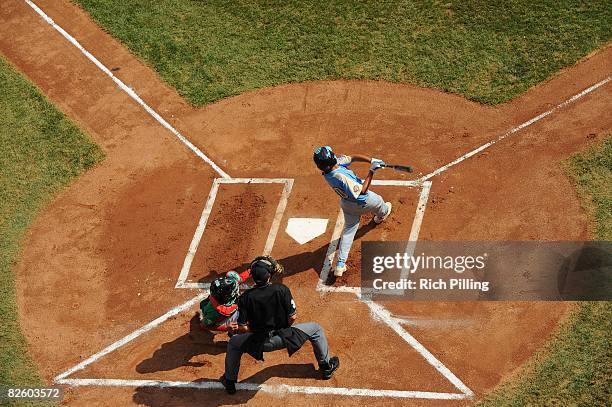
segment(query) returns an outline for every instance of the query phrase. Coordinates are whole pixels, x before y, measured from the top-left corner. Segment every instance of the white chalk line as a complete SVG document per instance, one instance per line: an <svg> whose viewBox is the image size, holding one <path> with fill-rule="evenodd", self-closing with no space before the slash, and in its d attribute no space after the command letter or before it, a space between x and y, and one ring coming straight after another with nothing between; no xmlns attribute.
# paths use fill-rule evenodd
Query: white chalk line
<svg viewBox="0 0 612 407"><path fill-rule="evenodd" d="M411 230L404 252L407 256L412 256L416 247L425 211L427 204L432 182L430 181L423 182L419 197ZM405 296L405 289L395 289L393 290L385 290L386 295ZM377 290L361 287L361 296L375 294ZM403 268L400 273L400 279L407 279L410 272L408 268Z"/></svg>
<svg viewBox="0 0 612 407"><path fill-rule="evenodd" d="M293 183L294 179L286 178L228 178L226 179L218 179L218 183L223 184L237 184L241 183L248 184L282 184Z"/></svg>
<svg viewBox="0 0 612 407"><path fill-rule="evenodd" d="M69 34L35 4L30 0L24 0L32 9L74 46L88 59L95 64L98 68L115 82L118 86L121 89L137 103L152 117L175 136L194 153L214 169L222 178L229 178L231 177L197 147L170 124L158 113L146 103L143 100L134 90L118 78L104 65L94 56L81 45L74 37Z"/></svg>
<svg viewBox="0 0 612 407"><path fill-rule="evenodd" d="M212 211L220 184L283 184L284 186L268 235L265 245L263 254L270 254L274 245L278 232L282 218L284 214L294 181L293 179L277 178L216 178L213 182L209 195L203 210L197 227L191 242L175 287L183 289L195 289L193 288L208 289L211 283L191 282L187 282L192 263L201 241L204 234L207 223Z"/></svg>
<svg viewBox="0 0 612 407"><path fill-rule="evenodd" d="M209 216L210 216L219 187L218 179L214 179L208 198L202 213L187 254L184 260L182 268L178 279L175 288L183 288L189 273L190 268L198 248L206 226Z"/></svg>
<svg viewBox="0 0 612 407"><path fill-rule="evenodd" d="M64 379L106 355L123 346L145 333L153 329L170 318L186 310L201 300L205 297L205 293L201 293L190 300L173 308L161 316L152 321L119 340L110 345L81 362L73 367L58 375L54 379L55 382Z"/></svg>
<svg viewBox="0 0 612 407"><path fill-rule="evenodd" d="M346 286L328 286L324 284L321 283L320 287L317 287L317 291L321 292L322 293L345 293L360 294L362 288L358 287Z"/></svg>
<svg viewBox="0 0 612 407"><path fill-rule="evenodd" d="M246 391L261 391L274 394L292 393L371 397L419 398L426 399L461 400L469 398L467 394L456 393L391 390L377 390L361 388L300 386L281 384L263 384L244 382L236 383L237 390ZM148 380L102 379L63 379L57 383L75 386L97 386L130 387L172 388L206 390L225 390L219 381L198 381L194 382L178 381Z"/></svg>
<svg viewBox="0 0 612 407"><path fill-rule="evenodd" d="M195 282L187 282L181 283L177 282L175 288L180 289L196 289L209 290L211 284L209 283Z"/></svg>
<svg viewBox="0 0 612 407"><path fill-rule="evenodd" d="M418 239L425 212L432 183L431 181L425 181L422 186L411 230L405 251L410 257L414 252L415 246ZM400 275L401 279L407 278L408 269L403 269Z"/></svg>
<svg viewBox="0 0 612 407"><path fill-rule="evenodd" d="M293 185L293 179L283 181L284 185L280 201L279 202L277 208L266 243L264 248L263 255L270 255L276 239L281 222L283 216L287 205L288 199L292 189Z"/></svg>
<svg viewBox="0 0 612 407"><path fill-rule="evenodd" d="M610 76L605 79L585 89L554 107L515 127L491 141L463 155L449 163L418 179L417 182L423 182L433 177L438 175L459 163L479 153L500 141L525 128L539 121L560 109L570 104L599 88L612 80L612 76Z"/></svg>
<svg viewBox="0 0 612 407"><path fill-rule="evenodd" d="M373 185L384 186L393 186L414 187L420 187L423 182L419 180L374 180L370 183Z"/></svg>
<svg viewBox="0 0 612 407"><path fill-rule="evenodd" d="M237 384L237 390L254 391L262 391L277 394L288 393L319 394L349 396L374 397L416 398L429 399L464 399L473 397L473 393L413 337L399 326L399 322L383 307L365 300L375 317L375 319L386 323L463 393L427 392L419 391L333 387L299 386L281 384L273 385L242 382ZM147 332L155 328L170 318L188 309L204 298L206 294L202 293L190 300L172 309L168 312L100 351L54 378L54 383L75 386L113 386L136 387L179 388L189 388L205 390L223 389L222 385L215 381L188 382L180 381L83 378L67 378L71 375L130 342Z"/></svg>
<svg viewBox="0 0 612 407"><path fill-rule="evenodd" d="M375 318L385 323L391 328L403 339L408 343L441 374L466 396L472 397L475 394L455 375L430 352L417 340L404 329L385 307L372 301L364 301L368 305Z"/></svg>
<svg viewBox="0 0 612 407"><path fill-rule="evenodd" d="M420 194L415 215L411 229L411 232L409 237L409 241L416 242L418 238L425 211L427 205L429 193L431 189L432 183L431 181L427 181L423 183Z"/></svg>

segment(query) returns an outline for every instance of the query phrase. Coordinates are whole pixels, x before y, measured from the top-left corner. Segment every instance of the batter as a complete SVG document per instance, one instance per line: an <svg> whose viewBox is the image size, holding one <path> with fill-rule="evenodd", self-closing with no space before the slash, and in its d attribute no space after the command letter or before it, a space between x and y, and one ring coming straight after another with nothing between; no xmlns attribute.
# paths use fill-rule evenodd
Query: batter
<svg viewBox="0 0 612 407"><path fill-rule="evenodd" d="M356 154L351 156L345 155L335 155L330 146L323 146L316 149L313 156L314 162L321 171L326 181L330 186L341 198L340 205L342 209L345 222L339 246L338 258L334 272L334 276L339 277L347 270L346 262L356 233L359 227L361 214L371 213L375 214L374 221L377 225L381 223L391 214L392 204L384 201L382 197L369 189L375 171L386 166L383 160ZM354 162L371 163L368 174L364 180L357 177L355 173L348 168Z"/></svg>

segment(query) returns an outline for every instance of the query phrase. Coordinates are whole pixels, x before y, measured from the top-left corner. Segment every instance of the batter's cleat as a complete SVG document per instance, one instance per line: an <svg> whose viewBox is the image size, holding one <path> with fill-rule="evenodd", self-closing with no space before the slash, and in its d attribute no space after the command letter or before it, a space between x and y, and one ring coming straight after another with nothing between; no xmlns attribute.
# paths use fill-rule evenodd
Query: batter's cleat
<svg viewBox="0 0 612 407"><path fill-rule="evenodd" d="M379 224L386 220L387 218L390 214L392 209L392 205L391 202L386 202L387 209L387 213L382 217L375 216L374 218L374 222L377 224Z"/></svg>
<svg viewBox="0 0 612 407"><path fill-rule="evenodd" d="M334 276L337 277L341 277L343 274L347 269L346 264L342 263L339 262L336 266L334 273Z"/></svg>
<svg viewBox="0 0 612 407"><path fill-rule="evenodd" d="M220 379L221 384L223 385L226 390L227 393L231 395L236 393L236 385L235 387L236 382L225 378L224 374Z"/></svg>
<svg viewBox="0 0 612 407"><path fill-rule="evenodd" d="M322 374L324 380L329 380L333 375L340 365L339 358L336 356L330 358L328 362L325 364L319 364L320 370Z"/></svg>

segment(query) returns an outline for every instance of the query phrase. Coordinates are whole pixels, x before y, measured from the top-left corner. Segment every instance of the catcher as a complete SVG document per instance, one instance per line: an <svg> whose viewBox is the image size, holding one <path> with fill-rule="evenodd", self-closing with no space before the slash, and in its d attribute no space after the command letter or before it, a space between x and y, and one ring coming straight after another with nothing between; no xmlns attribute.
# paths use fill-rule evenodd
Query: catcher
<svg viewBox="0 0 612 407"><path fill-rule="evenodd" d="M231 332L231 324L236 322L238 315L236 302L240 292L240 285L246 281L250 276L250 269L240 274L234 271L230 271L224 276L216 278L211 284L209 296L200 302L199 313L199 319L203 329L210 331L220 331Z"/></svg>
<svg viewBox="0 0 612 407"><path fill-rule="evenodd" d="M201 302L198 314L201 325L206 331L213 331L228 332L231 336L237 327L238 314L239 316L237 302L240 292L240 285L246 282L251 276L251 267L240 274L235 271L230 271L224 276L216 278L211 284L210 289L210 295ZM279 274L283 272L283 267L270 256L258 256L251 264L261 261L269 265Z"/></svg>

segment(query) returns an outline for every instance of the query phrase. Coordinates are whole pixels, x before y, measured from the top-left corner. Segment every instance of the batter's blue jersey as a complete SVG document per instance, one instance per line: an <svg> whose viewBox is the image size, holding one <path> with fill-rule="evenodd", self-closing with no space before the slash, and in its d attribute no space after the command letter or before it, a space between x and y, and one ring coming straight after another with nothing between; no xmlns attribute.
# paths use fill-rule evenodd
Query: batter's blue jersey
<svg viewBox="0 0 612 407"><path fill-rule="evenodd" d="M349 156L339 155L337 159L338 168L337 168L326 174L324 174L325 179L332 188L341 198L354 202L365 202L367 198L367 194L361 194L363 180L356 176L354 172L348 169L353 159Z"/></svg>

